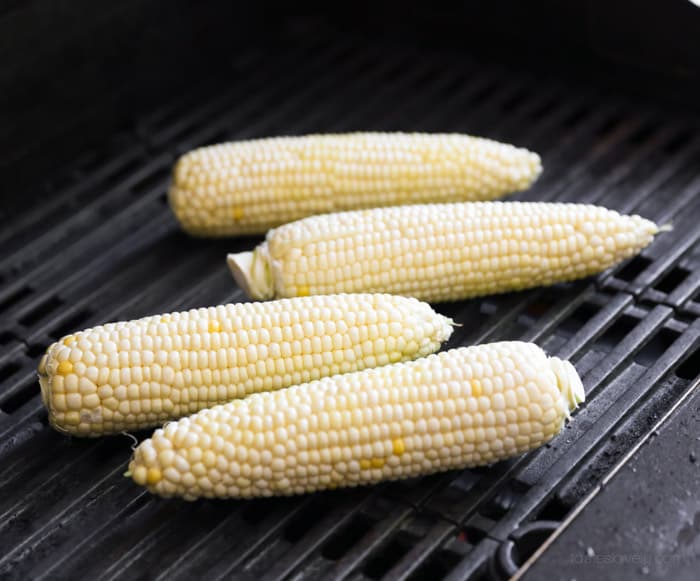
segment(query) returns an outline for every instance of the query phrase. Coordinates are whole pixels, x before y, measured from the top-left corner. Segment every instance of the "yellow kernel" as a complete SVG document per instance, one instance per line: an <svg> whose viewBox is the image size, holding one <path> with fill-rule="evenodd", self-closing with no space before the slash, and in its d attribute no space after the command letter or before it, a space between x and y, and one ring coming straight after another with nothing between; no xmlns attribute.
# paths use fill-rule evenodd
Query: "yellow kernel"
<svg viewBox="0 0 700 581"><path fill-rule="evenodd" d="M57 373L61 375L67 375L73 371L73 364L70 360L65 360L60 362L57 368Z"/></svg>
<svg viewBox="0 0 700 581"><path fill-rule="evenodd" d="M70 345L76 341L75 337L73 335L69 335L63 339L63 343L65 346L69 346Z"/></svg>
<svg viewBox="0 0 700 581"><path fill-rule="evenodd" d="M146 482L150 485L154 485L158 483L162 478L162 474L159 468L152 467L148 469L146 477Z"/></svg>
<svg viewBox="0 0 700 581"><path fill-rule="evenodd" d="M241 220L244 214L243 208L239 207L234 207L231 212L231 215L234 220Z"/></svg>
<svg viewBox="0 0 700 581"><path fill-rule="evenodd" d="M310 290L308 286L304 285L297 287L297 296L302 297L309 296L310 294Z"/></svg>
<svg viewBox="0 0 700 581"><path fill-rule="evenodd" d="M144 485L147 481L147 471L145 467L140 465L133 470L132 477L135 482L139 485Z"/></svg>
<svg viewBox="0 0 700 581"><path fill-rule="evenodd" d="M472 396L477 397L481 396L482 394L482 388L481 383L478 379L474 379L471 384L472 390Z"/></svg>
<svg viewBox="0 0 700 581"><path fill-rule="evenodd" d="M208 328L209 332L213 333L220 332L221 330L221 324L216 320L210 320L209 323Z"/></svg>
<svg viewBox="0 0 700 581"><path fill-rule="evenodd" d="M64 424L72 426L77 426L80 422L80 416L78 411L70 411L65 414L64 419L65 417Z"/></svg>
<svg viewBox="0 0 700 581"><path fill-rule="evenodd" d="M365 459L361 459L363 460L360 460L360 467L362 470L366 470L370 468L371 467L371 463L370 460Z"/></svg>
<svg viewBox="0 0 700 581"><path fill-rule="evenodd" d="M381 468L385 465L385 460L382 458L372 458L371 463L372 467L375 468Z"/></svg>
<svg viewBox="0 0 700 581"><path fill-rule="evenodd" d="M393 448L393 453L397 455L402 455L405 451L405 444L403 440L404 439L399 438L392 441Z"/></svg>

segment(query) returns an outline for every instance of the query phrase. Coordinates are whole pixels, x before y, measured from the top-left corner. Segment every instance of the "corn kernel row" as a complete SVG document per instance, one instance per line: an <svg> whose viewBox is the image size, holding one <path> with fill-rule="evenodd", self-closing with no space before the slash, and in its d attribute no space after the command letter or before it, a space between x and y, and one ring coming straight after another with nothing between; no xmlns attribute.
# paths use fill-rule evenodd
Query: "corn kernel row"
<svg viewBox="0 0 700 581"><path fill-rule="evenodd" d="M491 463L539 447L558 433L571 410L586 397L579 377L569 362L547 357L538 346L516 341L456 349L413 361L323 379L273 392L262 393L209 409L165 426L139 445L128 468L135 482L162 496L180 496L190 500L201 497L247 497L298 494L343 486L360 485Z"/></svg>
<svg viewBox="0 0 700 581"><path fill-rule="evenodd" d="M235 279L251 297L258 299L326 294L340 292L385 292L410 296L433 302L458 300L483 295L507 292L581 278L604 270L633 255L649 244L658 230L654 223L638 216L627 216L598 206L579 204L500 202L417 205L347 212L309 217L271 230L263 243L253 251L229 255L228 262Z"/></svg>
<svg viewBox="0 0 700 581"><path fill-rule="evenodd" d="M539 156L526 150L490 140L455 134L352 133L269 138L221 144L197 149L186 154L177 162L169 195L171 208L185 230L197 236L226 236L263 232L278 225L311 215L351 209L414 203L487 200L527 188L539 175L541 168Z"/></svg>
<svg viewBox="0 0 700 581"><path fill-rule="evenodd" d="M154 426L220 403L261 391L274 390L328 376L420 357L436 351L451 334L451 322L418 300L388 295L355 294L284 300L266 303L231 304L104 325L67 336L50 346L39 367L42 396L52 425L61 431L79 436L93 436Z"/></svg>

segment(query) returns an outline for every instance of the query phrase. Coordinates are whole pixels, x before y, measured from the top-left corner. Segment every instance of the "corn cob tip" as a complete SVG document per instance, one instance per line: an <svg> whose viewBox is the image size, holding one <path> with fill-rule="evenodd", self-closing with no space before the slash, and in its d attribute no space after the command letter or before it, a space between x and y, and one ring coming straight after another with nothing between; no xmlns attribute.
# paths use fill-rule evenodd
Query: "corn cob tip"
<svg viewBox="0 0 700 581"><path fill-rule="evenodd" d="M543 169L542 161L540 155L529 150L520 148L527 157L529 163L528 166L529 171L523 171L524 175L522 181L524 187L519 191L522 191L530 187L538 180L542 173Z"/></svg>
<svg viewBox="0 0 700 581"><path fill-rule="evenodd" d="M437 331L437 338L440 343L446 342L450 337L455 327L460 327L461 325L457 323L452 319L444 316L436 312L439 321L442 323L441 327Z"/></svg>
<svg viewBox="0 0 700 581"><path fill-rule="evenodd" d="M579 406L579 404L585 401L585 391L581 380L574 366L568 361L560 359L556 357L550 357L550 365L556 376L558 385L566 403L567 407L567 415Z"/></svg>
<svg viewBox="0 0 700 581"><path fill-rule="evenodd" d="M630 218L635 224L640 234L645 234L652 237L661 232L669 231L672 228L668 225L659 226L655 222L635 214L630 216Z"/></svg>
<svg viewBox="0 0 700 581"><path fill-rule="evenodd" d="M227 263L236 282L249 297L256 300L265 300L273 298L274 294L272 275L270 267L269 255L267 251L267 244L263 243L251 251L227 255ZM300 292L297 296L304 296L304 292Z"/></svg>

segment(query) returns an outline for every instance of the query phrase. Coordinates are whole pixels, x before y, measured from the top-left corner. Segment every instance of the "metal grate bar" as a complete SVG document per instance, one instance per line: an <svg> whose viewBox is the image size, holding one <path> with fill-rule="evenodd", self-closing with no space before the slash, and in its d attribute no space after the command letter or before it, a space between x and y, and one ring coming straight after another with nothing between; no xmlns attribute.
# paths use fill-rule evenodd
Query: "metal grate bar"
<svg viewBox="0 0 700 581"><path fill-rule="evenodd" d="M695 349L700 343L700 325L696 324L681 335L674 345L683 349L679 351L668 351L645 373L635 379L617 402L598 418L587 420L587 416L595 406L595 401L588 403L577 415L577 421L568 429L578 429L584 432L576 441L575 445L538 481L537 486L529 489L507 515L489 532L495 539L503 540L530 514L536 511L557 483L563 479L573 468L603 440L608 437L619 418L625 416L679 361L687 351ZM488 560L493 554L493 546L478 545L473 552L452 571L448 579L466 578L485 567ZM595 421L596 430L585 428L589 421ZM618 381L623 384L628 384L628 378L622 376Z"/></svg>
<svg viewBox="0 0 700 581"><path fill-rule="evenodd" d="M384 575L390 579L403 580L408 579L411 574L415 572L436 549L450 536L455 536L455 528L448 523L444 522L437 522L426 534L424 538L420 541L406 554L404 558Z"/></svg>
<svg viewBox="0 0 700 581"><path fill-rule="evenodd" d="M611 405L620 394L609 388L605 383L611 376L613 372L619 372L623 365L627 367L634 356L654 335L663 324L667 321L671 314L669 309L659 305L647 317L641 318L637 324L630 333L626 335L619 345L581 377L586 387L587 399L586 407L590 406L592 401L596 400L600 406ZM533 486L538 482L542 475L554 462L559 457L565 455L574 435L572 431L567 429L562 442L563 446L559 446L555 449L550 448L540 451L536 451L529 455L525 466L514 474L518 481L528 486ZM582 416L582 410L577 413L577 418Z"/></svg>

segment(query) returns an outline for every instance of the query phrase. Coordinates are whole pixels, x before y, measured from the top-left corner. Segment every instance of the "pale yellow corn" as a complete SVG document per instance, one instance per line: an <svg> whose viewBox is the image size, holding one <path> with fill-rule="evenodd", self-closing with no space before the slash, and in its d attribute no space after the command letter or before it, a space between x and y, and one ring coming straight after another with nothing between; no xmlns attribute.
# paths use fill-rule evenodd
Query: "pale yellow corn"
<svg viewBox="0 0 700 581"><path fill-rule="evenodd" d="M446 301L517 290L581 278L601 271L635 254L650 243L658 229L655 224L638 216L628 216L600 207L576 204L501 202L475 202L469 203L418 205L339 213L306 218L270 231L265 241L253 251L229 255L228 263L237 281L251 297L261 299L345 292L386 292L411 296L430 301Z"/></svg>
<svg viewBox="0 0 700 581"><path fill-rule="evenodd" d="M353 133L270 138L222 144L197 149L184 155L175 166L170 195L171 208L185 231L198 236L226 236L263 232L278 225L311 215L335 211L413 203L486 200L528 188L541 172L540 156L523 149L486 139L454 134Z"/></svg>
<svg viewBox="0 0 700 581"><path fill-rule="evenodd" d="M435 352L451 333L451 322L420 301L388 295L357 294L293 299L264 303L233 304L149 317L129 322L111 323L67 336L50 346L39 367L42 398L48 410L50 423L58 430L72 435L93 436L154 426L220 403L261 391L278 389L323 377L416 358Z"/></svg>
<svg viewBox="0 0 700 581"><path fill-rule="evenodd" d="M274 392L263 393L200 412L160 429L137 447L128 469L135 482L163 496L227 498L299 494L329 488L358 485L492 463L543 445L559 432L570 411L586 397L580 379L571 363L548 356L532 343L506 342L456 349L414 361L324 379Z"/></svg>

